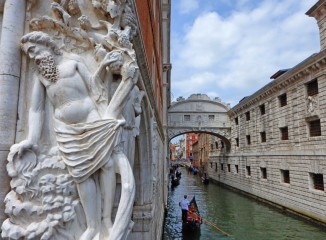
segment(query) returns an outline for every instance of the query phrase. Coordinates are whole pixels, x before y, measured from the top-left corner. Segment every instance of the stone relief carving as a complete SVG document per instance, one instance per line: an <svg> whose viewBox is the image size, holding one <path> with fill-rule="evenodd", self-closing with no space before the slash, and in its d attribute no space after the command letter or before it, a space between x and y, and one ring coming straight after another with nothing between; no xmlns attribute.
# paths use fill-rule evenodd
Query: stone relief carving
<svg viewBox="0 0 326 240"><path fill-rule="evenodd" d="M7 170L11 179L11 190L5 198L6 212L9 217L2 225L2 238L9 239L79 239L83 240L108 239L113 240L126 239L133 226L131 217L135 193L135 184L132 170L135 138L139 133L141 102L145 93L136 87L139 74L135 52L131 40L137 33L137 24L129 0L54 0L30 4L29 8L44 14L44 8L49 10L41 17L31 19L30 24L31 31L21 38L21 48L30 60L31 69L36 69L33 76L34 83L32 93L28 93L31 97L28 120L28 134L25 140L12 146L8 158ZM114 222L112 216L116 185L116 172L121 178L121 195ZM52 135L55 142L44 143L40 139L51 139ZM51 121L46 121L45 114L50 117Z"/></svg>
<svg viewBox="0 0 326 240"><path fill-rule="evenodd" d="M307 101L307 110L309 113L313 113L317 107L317 101L316 96L308 96Z"/></svg>

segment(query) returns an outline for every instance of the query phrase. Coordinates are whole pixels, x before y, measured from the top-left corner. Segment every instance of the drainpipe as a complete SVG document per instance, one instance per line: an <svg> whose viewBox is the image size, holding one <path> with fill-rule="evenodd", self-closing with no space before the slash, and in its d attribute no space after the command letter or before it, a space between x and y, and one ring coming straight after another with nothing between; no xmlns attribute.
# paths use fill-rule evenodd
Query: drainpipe
<svg viewBox="0 0 326 240"><path fill-rule="evenodd" d="M21 60L20 39L23 35L25 18L26 0L0 0L0 6L3 10L3 17L1 33L0 50L0 126L0 180L0 224L4 221L6 217L4 213L4 205L3 201L10 188L9 187L9 178L6 169L7 157L10 147L15 141L17 119L18 103L20 78L21 64Z"/></svg>

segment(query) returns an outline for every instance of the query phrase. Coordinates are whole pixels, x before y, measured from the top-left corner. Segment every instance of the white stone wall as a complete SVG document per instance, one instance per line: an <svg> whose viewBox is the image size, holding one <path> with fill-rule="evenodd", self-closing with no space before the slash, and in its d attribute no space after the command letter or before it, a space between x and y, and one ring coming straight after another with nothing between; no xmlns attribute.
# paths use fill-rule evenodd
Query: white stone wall
<svg viewBox="0 0 326 240"><path fill-rule="evenodd" d="M209 176L218 181L236 188L320 221L326 223L326 210L325 206L326 192L314 189L308 173L323 174L325 188L326 180L326 148L325 144L326 138L326 81L325 68L326 54L322 52L309 58L299 65L270 83L248 98L241 102L229 111L231 126L231 150L228 154L219 149L211 153L209 162L207 167ZM320 118L322 136L310 137L308 120ZM319 92L314 98L312 104L307 95L306 84L313 79L317 79ZM286 184L281 181L281 169L290 171L290 183ZM288 127L289 140L281 140L280 127ZM287 106L279 107L278 96L287 93ZM262 179L260 167L267 168L267 179ZM266 113L262 116L259 109L260 104L265 104ZM266 142L261 142L260 132L266 131ZM246 166L250 166L252 176L247 176ZM251 144L247 145L246 135L251 135ZM250 111L250 120L246 121L245 113ZM239 147L236 146L235 138L239 138ZM239 125L234 124L237 116L239 120ZM231 170L229 173L226 164L230 164ZM221 170L221 163L224 163L224 171ZM238 174L234 165L238 165ZM313 106L313 110L309 107Z"/></svg>

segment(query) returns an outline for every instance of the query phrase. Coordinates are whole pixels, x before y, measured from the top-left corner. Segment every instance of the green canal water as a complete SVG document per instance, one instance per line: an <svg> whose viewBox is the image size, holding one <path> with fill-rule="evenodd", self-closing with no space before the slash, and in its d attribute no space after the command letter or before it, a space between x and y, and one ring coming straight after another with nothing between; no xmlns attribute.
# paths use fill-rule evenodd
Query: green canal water
<svg viewBox="0 0 326 240"><path fill-rule="evenodd" d="M168 208L165 221L163 240L181 239L188 240L214 240L218 239L239 240L326 240L326 230L290 215L281 213L280 211L251 199L241 194L211 183L206 186L201 182L199 177L188 173L185 169L182 169L182 177L180 181L180 185L174 188L170 188L168 200ZM231 235L227 237L210 225L203 223L199 232L189 232L182 228L181 210L177 203L182 199L184 194L188 195L189 202L195 194L201 216L225 232Z"/></svg>

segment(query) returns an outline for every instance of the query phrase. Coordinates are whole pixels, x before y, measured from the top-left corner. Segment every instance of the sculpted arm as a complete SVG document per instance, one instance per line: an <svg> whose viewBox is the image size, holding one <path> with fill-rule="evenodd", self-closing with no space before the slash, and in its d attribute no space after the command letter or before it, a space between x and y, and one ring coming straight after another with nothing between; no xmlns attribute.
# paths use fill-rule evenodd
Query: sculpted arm
<svg viewBox="0 0 326 240"><path fill-rule="evenodd" d="M19 156L21 156L24 150L32 148L37 146L38 141L39 141L42 129L43 123L44 104L45 92L44 86L42 84L38 79L36 79L33 88L31 96L32 97L31 101L31 105L29 111L28 123L29 125L29 130L27 139L19 143L12 146L10 150L10 154L14 154L18 152Z"/></svg>

